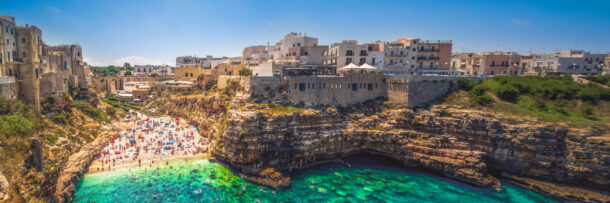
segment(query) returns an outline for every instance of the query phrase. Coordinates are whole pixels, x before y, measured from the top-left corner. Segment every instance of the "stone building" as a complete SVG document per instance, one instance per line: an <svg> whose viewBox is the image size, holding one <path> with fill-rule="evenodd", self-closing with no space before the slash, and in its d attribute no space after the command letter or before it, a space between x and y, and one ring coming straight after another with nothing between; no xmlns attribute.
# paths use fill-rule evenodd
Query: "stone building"
<svg viewBox="0 0 610 203"><path fill-rule="evenodd" d="M268 46L261 45L258 45L254 46L250 46L243 49L242 54L243 59L249 60L252 59L256 58L257 55L262 54L268 53Z"/></svg>
<svg viewBox="0 0 610 203"><path fill-rule="evenodd" d="M195 81L198 77L199 75L203 73L203 69L204 69L202 64L184 64L174 69L174 79L180 81Z"/></svg>
<svg viewBox="0 0 610 203"><path fill-rule="evenodd" d="M15 67L18 74L16 76L19 86L19 98L28 104L30 104L40 108L40 89L39 82L41 70L41 64L43 55L42 50L43 49L42 34L41 30L34 26L30 26L26 24L26 27L16 26L16 38L19 43L17 43L17 54L15 60L17 63Z"/></svg>
<svg viewBox="0 0 610 203"><path fill-rule="evenodd" d="M273 50L268 51L270 55L270 59L276 61L295 61L299 63L312 64L321 64L324 59L323 57L323 53L329 46L318 46L318 39L313 37L309 37L300 33L289 33L281 40L275 45Z"/></svg>
<svg viewBox="0 0 610 203"><path fill-rule="evenodd" d="M210 69L215 67L219 64L223 63L230 58L226 57L215 58L211 55L207 55L205 58L201 57L191 56L181 56L176 58L176 68L178 67L185 66L202 65L202 67L206 69Z"/></svg>
<svg viewBox="0 0 610 203"><path fill-rule="evenodd" d="M89 66L82 61L82 48L78 45L47 46L42 40L42 31L35 26L16 26L14 17L0 16L1 31L0 40L0 76L8 77L12 77L14 80L6 80L0 85L4 86L8 85L10 90L16 87L16 98L21 100L38 108L41 108L41 102L45 104L44 110L62 108L63 93L67 91L70 83L74 88L82 88L86 89L91 83ZM6 81L15 81L14 85Z"/></svg>

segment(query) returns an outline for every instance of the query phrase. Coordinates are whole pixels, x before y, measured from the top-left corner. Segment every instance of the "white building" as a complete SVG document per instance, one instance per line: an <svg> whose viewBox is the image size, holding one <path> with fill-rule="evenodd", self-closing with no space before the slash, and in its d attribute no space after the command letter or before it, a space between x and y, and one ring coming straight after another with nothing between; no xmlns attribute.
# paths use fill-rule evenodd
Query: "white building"
<svg viewBox="0 0 610 203"><path fill-rule="evenodd" d="M558 51L553 54L543 55L539 57L532 59L532 63L533 69L539 72L543 75L550 74L573 74L584 75L601 74L603 71L605 54L591 54L590 52L586 52L582 50L565 50L561 51Z"/></svg>
<svg viewBox="0 0 610 203"><path fill-rule="evenodd" d="M326 65L334 65L339 69L348 65L351 63L358 65L368 64L380 69L383 69L384 65L384 55L379 48L379 44L372 43L370 44L360 44L360 46L356 40L345 40L340 43L336 43L332 44L330 48L325 53L326 59L323 64Z"/></svg>

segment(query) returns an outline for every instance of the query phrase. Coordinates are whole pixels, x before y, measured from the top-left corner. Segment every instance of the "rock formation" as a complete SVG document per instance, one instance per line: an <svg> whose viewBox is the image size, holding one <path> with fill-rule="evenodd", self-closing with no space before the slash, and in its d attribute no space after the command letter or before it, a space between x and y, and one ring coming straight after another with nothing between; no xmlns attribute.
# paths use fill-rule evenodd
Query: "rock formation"
<svg viewBox="0 0 610 203"><path fill-rule="evenodd" d="M102 134L93 141L85 145L77 152L71 155L60 170L54 194L53 193L52 201L57 202L70 202L75 191L75 187L78 183L83 175L87 172L87 168L90 164L94 156L98 155L104 146L108 145L111 140L110 134Z"/></svg>
<svg viewBox="0 0 610 203"><path fill-rule="evenodd" d="M417 112L406 109L394 109L382 110L364 106L346 110L342 113L332 110L308 110L286 114L267 114L252 108L231 107L224 132L213 141L212 154L248 174L254 174L267 167L283 170L295 169L328 161L358 152L370 152L393 158L408 166L419 166L439 172L456 179L482 186L496 185L497 180L490 175L489 171L497 171L559 183L586 187L606 191L610 188L610 147L607 140L594 138L600 133L591 131L567 129L548 124L515 124L483 112L456 109L444 107L435 107L429 110Z"/></svg>
<svg viewBox="0 0 610 203"><path fill-rule="evenodd" d="M9 184L5 176L0 172L0 201L5 201L9 199L9 195L8 192L9 188Z"/></svg>
<svg viewBox="0 0 610 203"><path fill-rule="evenodd" d="M34 138L36 139L32 139L30 146L30 152L28 156L25 160L25 166L28 168L34 168L39 172L43 171L44 169L44 160L43 153L42 144L38 138Z"/></svg>

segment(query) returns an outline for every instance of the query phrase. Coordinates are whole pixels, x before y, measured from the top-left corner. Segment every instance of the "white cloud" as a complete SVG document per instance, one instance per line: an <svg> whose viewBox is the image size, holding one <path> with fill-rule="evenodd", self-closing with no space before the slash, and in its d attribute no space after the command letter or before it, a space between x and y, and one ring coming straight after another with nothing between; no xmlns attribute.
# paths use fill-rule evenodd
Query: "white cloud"
<svg viewBox="0 0 610 203"><path fill-rule="evenodd" d="M52 6L46 6L46 10L52 13L61 13L61 11L58 7Z"/></svg>
<svg viewBox="0 0 610 203"><path fill-rule="evenodd" d="M169 64L164 62L160 60L150 59L140 56L127 56L129 57L125 57L110 61L100 61L94 60L88 57L84 57L83 60L84 61L91 65L96 66L105 66L110 65L121 66L125 64L126 62L131 64L132 65L145 65L150 64L154 65Z"/></svg>
<svg viewBox="0 0 610 203"><path fill-rule="evenodd" d="M122 65L126 62L131 64L132 65L137 65L156 64L164 64L161 60L149 59L145 58L141 56L129 56L127 57L122 58L115 60L114 60L112 64L117 65Z"/></svg>
<svg viewBox="0 0 610 203"><path fill-rule="evenodd" d="M529 21L517 19L515 17L513 20L512 18L512 23L516 25L529 25L530 23Z"/></svg>

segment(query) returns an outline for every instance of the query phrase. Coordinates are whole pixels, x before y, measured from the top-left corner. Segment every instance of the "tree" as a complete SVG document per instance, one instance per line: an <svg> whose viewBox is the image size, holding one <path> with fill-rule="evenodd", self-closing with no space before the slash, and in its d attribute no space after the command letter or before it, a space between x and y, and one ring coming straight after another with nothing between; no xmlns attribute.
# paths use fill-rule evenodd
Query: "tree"
<svg viewBox="0 0 610 203"><path fill-rule="evenodd" d="M159 75L157 73L153 73L149 76L152 77L159 77Z"/></svg>
<svg viewBox="0 0 610 203"><path fill-rule="evenodd" d="M239 70L239 75L242 76L252 76L252 70L247 68L243 68Z"/></svg>
<svg viewBox="0 0 610 203"><path fill-rule="evenodd" d="M132 74L132 72L131 71L127 71L123 74L126 76L131 76Z"/></svg>

